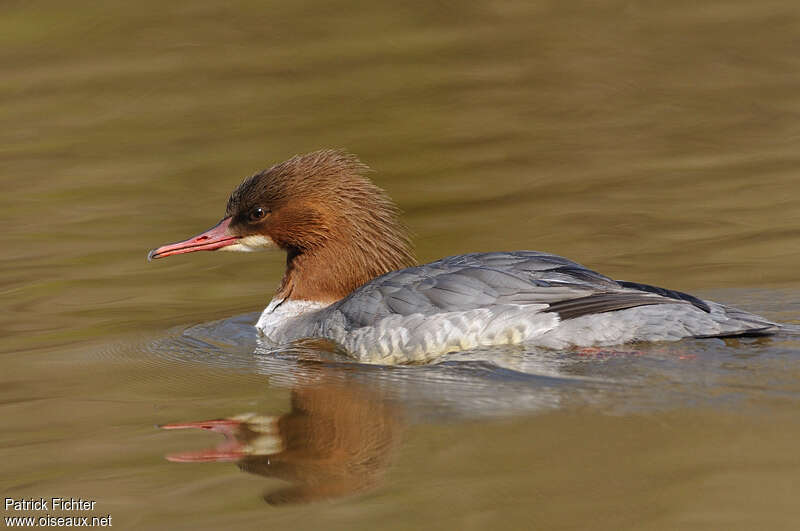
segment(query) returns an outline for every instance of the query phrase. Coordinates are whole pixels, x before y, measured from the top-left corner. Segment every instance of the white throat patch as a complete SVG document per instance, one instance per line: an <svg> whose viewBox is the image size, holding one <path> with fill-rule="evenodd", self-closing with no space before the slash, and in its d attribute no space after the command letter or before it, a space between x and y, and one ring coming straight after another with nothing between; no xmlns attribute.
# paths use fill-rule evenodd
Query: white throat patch
<svg viewBox="0 0 800 531"><path fill-rule="evenodd" d="M274 242L270 237L262 235L251 235L239 239L236 243L219 249L221 251L250 252L264 250L277 247Z"/></svg>

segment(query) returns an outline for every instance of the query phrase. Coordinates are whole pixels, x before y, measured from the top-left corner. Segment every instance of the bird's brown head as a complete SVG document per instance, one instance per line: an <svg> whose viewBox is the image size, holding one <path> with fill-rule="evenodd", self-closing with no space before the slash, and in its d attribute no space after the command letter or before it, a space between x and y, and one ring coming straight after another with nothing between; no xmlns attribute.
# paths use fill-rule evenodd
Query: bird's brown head
<svg viewBox="0 0 800 531"><path fill-rule="evenodd" d="M245 179L230 195L224 218L213 228L188 240L163 246L150 252L149 259L205 250L250 251L277 247L287 252L287 268L278 295L297 300L335 301L345 296L357 287L382 274L414 264L407 231L398 219L399 211L385 192L373 184L365 175L370 169L351 154L336 150L323 150L295 157Z"/></svg>

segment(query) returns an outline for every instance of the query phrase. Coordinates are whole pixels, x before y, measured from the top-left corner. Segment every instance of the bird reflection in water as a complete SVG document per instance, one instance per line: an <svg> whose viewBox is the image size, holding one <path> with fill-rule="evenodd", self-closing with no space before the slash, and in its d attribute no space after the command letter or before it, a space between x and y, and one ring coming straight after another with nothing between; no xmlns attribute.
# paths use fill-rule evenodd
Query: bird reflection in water
<svg viewBox="0 0 800 531"><path fill-rule="evenodd" d="M498 418L550 410L582 396L609 395L614 384L592 371L605 363L598 358L616 357L617 353L598 352L591 355L599 363L591 364L584 355L544 351L527 351L515 346L491 349L492 362L486 361L486 352L476 351L469 357L462 355L444 363L402 367L359 364L343 356L331 345L312 339L277 351L260 345L245 359L250 370L269 378L270 386L291 389L291 412L278 417L247 413L222 419L162 425L164 429L198 428L220 433L226 438L215 448L169 455L166 459L179 462L236 462L244 472L290 481L292 486L265 494L264 499L271 504L301 503L341 497L366 491L379 486L407 426L425 422ZM218 361L219 353L205 343L203 351L193 352L193 360L205 351Z"/></svg>
<svg viewBox="0 0 800 531"><path fill-rule="evenodd" d="M291 486L264 493L264 500L273 505L309 502L360 493L377 487L390 463L391 457L403 430L403 422L397 410L374 392L350 383L318 379L312 386L306 383L294 387L291 392L291 412L278 417L250 413L214 420L161 425L163 429L197 428L221 433L226 439L213 449L167 455L167 459L176 462L236 462L241 470L248 473L290 481ZM317 368L317 377L325 374Z"/></svg>

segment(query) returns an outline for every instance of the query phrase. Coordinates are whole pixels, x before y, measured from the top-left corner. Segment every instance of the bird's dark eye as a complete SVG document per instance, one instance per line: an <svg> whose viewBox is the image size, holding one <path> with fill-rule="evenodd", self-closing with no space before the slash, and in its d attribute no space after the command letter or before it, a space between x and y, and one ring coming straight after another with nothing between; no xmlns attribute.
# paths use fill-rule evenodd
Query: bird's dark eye
<svg viewBox="0 0 800 531"><path fill-rule="evenodd" d="M250 221L256 221L261 219L267 214L267 209L260 207L256 207L250 211L249 218Z"/></svg>

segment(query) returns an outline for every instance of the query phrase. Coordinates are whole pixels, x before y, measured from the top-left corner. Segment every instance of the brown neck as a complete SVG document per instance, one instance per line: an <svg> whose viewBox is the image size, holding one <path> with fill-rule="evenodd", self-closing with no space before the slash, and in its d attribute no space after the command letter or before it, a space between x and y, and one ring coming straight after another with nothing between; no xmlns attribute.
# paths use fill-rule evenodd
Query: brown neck
<svg viewBox="0 0 800 531"><path fill-rule="evenodd" d="M360 286L385 273L414 265L415 261L403 240L395 242L362 242L348 245L331 241L325 246L307 250L288 249L286 269L276 297L294 300L308 300L329 303L342 299Z"/></svg>

